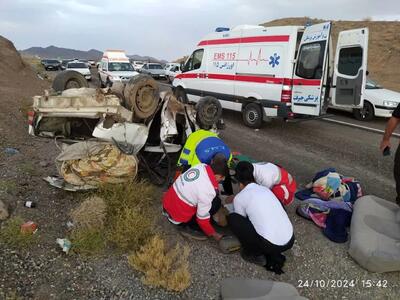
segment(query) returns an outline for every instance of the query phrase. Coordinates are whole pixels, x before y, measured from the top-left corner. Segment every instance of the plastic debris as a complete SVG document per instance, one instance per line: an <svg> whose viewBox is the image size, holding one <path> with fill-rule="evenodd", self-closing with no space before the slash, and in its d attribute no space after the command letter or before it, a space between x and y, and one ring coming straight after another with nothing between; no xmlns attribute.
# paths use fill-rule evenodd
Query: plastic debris
<svg viewBox="0 0 400 300"><path fill-rule="evenodd" d="M36 203L32 201L26 201L24 204L25 207L30 208L34 208L36 207Z"/></svg>
<svg viewBox="0 0 400 300"><path fill-rule="evenodd" d="M35 234L37 232L38 228L37 224L32 221L29 221L21 225L21 233L28 234Z"/></svg>
<svg viewBox="0 0 400 300"><path fill-rule="evenodd" d="M66 182L63 178L55 176L49 176L45 178L42 179L47 182L51 185L51 186L68 191L74 192L79 191L86 191L96 189L96 187L88 185L80 186L73 185Z"/></svg>
<svg viewBox="0 0 400 300"><path fill-rule="evenodd" d="M8 155L14 155L19 153L19 150L18 150L14 148L8 147L4 149L4 153L6 153Z"/></svg>
<svg viewBox="0 0 400 300"><path fill-rule="evenodd" d="M56 243L57 241L57 244L63 249L61 250L67 254L68 254L69 250L71 249L72 245L71 241L69 241L69 240L65 238L61 239L62 238L57 238Z"/></svg>
<svg viewBox="0 0 400 300"><path fill-rule="evenodd" d="M72 221L68 221L66 224L67 228L70 229L73 227L74 227L74 223Z"/></svg>

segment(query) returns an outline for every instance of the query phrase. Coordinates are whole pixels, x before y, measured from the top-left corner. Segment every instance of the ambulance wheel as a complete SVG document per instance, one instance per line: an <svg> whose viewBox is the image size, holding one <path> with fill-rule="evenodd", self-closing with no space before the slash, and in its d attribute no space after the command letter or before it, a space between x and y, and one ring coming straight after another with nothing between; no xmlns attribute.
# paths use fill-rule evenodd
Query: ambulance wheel
<svg viewBox="0 0 400 300"><path fill-rule="evenodd" d="M257 128L261 127L263 119L263 116L261 108L259 104L255 103L248 103L244 108L242 114L243 120L246 126L253 128Z"/></svg>
<svg viewBox="0 0 400 300"><path fill-rule="evenodd" d="M180 87L176 88L174 93L175 95L175 96L179 102L184 103L188 103L188 99L186 93L184 89Z"/></svg>
<svg viewBox="0 0 400 300"><path fill-rule="evenodd" d="M52 85L53 90L57 92L59 92L72 88L76 88L89 87L88 83L84 76L78 72L76 71L68 70L70 71L63 71L58 74L57 75L54 79Z"/></svg>
<svg viewBox="0 0 400 300"><path fill-rule="evenodd" d="M374 117L374 109L373 105L369 102L364 100L364 104L362 109L355 109L353 113L355 118L358 120L363 121L371 121Z"/></svg>

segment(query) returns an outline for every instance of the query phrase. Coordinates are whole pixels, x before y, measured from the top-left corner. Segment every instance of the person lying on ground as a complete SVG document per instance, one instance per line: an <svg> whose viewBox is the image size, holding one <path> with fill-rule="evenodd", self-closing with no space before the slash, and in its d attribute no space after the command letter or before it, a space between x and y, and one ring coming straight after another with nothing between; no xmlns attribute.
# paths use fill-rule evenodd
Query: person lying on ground
<svg viewBox="0 0 400 300"><path fill-rule="evenodd" d="M256 183L265 187L271 190L283 205L288 206L293 202L297 186L296 182L292 176L283 168L279 166L272 163L262 162L256 163L252 163L245 161L241 161L242 165L246 165L250 169L251 169ZM226 198L226 203L230 203L233 199L233 196Z"/></svg>
<svg viewBox="0 0 400 300"><path fill-rule="evenodd" d="M221 239L222 235L216 232L210 221L211 216L217 213L221 206L221 200L217 197L218 187L218 183L224 179L228 171L226 157L222 154L216 154L209 165L201 163L189 169L184 173L179 176L165 194L163 198L163 212L171 223L178 225L182 235L196 239L201 240L207 239L207 236L211 236L217 241Z"/></svg>
<svg viewBox="0 0 400 300"><path fill-rule="evenodd" d="M292 248L295 239L292 224L285 210L280 202L274 194L267 188L256 183L253 174L253 169L250 164L243 162L239 162L236 167L236 173L235 177L238 181L240 185L240 192L234 197L233 204L234 212L228 215L228 224L234 234L239 240L242 247L241 254L244 259L253 263L264 266L269 270L279 274L283 273L282 268L286 259L282 252Z"/></svg>
<svg viewBox="0 0 400 300"><path fill-rule="evenodd" d="M232 155L230 149L217 135L217 134L208 130L200 129L190 134L181 152L177 165L179 168L175 178L182 172L184 172L188 169L201 163L210 164L214 156L219 153L223 154L228 162L232 159ZM228 173L223 183L224 193L231 196L233 193L230 175Z"/></svg>

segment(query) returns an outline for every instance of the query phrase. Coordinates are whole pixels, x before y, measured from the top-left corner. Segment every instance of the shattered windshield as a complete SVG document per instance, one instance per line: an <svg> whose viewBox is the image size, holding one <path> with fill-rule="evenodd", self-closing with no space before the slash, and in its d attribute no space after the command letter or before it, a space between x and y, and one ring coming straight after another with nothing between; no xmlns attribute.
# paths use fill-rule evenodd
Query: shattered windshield
<svg viewBox="0 0 400 300"><path fill-rule="evenodd" d="M129 63L117 62L113 62L108 64L108 70L111 71L134 71L133 66Z"/></svg>

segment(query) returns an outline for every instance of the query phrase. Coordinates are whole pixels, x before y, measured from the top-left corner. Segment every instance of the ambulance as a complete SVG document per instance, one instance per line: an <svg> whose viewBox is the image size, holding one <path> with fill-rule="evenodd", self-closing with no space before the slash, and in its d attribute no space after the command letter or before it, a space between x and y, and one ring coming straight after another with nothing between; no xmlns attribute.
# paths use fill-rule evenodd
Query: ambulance
<svg viewBox="0 0 400 300"><path fill-rule="evenodd" d="M138 75L139 73L135 71L133 67L128 58L123 50L106 50L103 55L98 68L99 78L100 83L102 87L107 86L111 86L113 82L121 82L126 83L134 76Z"/></svg>
<svg viewBox="0 0 400 300"><path fill-rule="evenodd" d="M284 26L268 27L248 25L238 26L230 30L226 28L217 28L215 32L208 35L199 42L196 48L182 67L182 73L177 75L173 82L173 88L176 96L183 102L190 101L197 102L202 96L213 96L219 100L223 108L242 112L243 122L250 127L259 127L263 120L279 117L286 120L298 117L324 115L329 104L346 108L362 108L367 68L368 42L368 28L348 30L339 33L334 54L331 36L332 24L327 22L308 26Z"/></svg>

